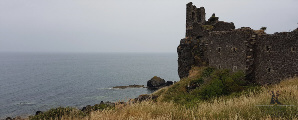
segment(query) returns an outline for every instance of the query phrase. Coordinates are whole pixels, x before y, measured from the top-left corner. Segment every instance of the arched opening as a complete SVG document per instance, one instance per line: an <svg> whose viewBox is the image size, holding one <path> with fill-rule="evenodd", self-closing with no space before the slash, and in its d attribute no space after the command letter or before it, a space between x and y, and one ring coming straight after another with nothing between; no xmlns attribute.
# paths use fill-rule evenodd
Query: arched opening
<svg viewBox="0 0 298 120"><path fill-rule="evenodd" d="M291 47L291 52L296 52L297 50L297 48L295 47Z"/></svg>

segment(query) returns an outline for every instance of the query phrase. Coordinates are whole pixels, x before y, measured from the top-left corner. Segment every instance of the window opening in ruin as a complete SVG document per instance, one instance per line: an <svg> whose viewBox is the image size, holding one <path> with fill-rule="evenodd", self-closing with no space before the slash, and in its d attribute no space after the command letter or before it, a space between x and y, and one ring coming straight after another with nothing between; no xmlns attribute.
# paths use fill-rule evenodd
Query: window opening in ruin
<svg viewBox="0 0 298 120"><path fill-rule="evenodd" d="M221 47L218 47L218 51L220 54L221 50Z"/></svg>
<svg viewBox="0 0 298 120"><path fill-rule="evenodd" d="M246 66L245 69L248 70L249 68L249 66Z"/></svg>
<svg viewBox="0 0 298 120"><path fill-rule="evenodd" d="M265 48L267 52L271 51L271 46L266 46Z"/></svg>
<svg viewBox="0 0 298 120"><path fill-rule="evenodd" d="M267 72L271 72L273 70L271 68L267 68Z"/></svg>
<svg viewBox="0 0 298 120"><path fill-rule="evenodd" d="M197 36L196 39L199 39L203 36Z"/></svg>
<svg viewBox="0 0 298 120"><path fill-rule="evenodd" d="M218 65L218 69L221 69L221 65Z"/></svg>
<svg viewBox="0 0 298 120"><path fill-rule="evenodd" d="M291 52L296 52L297 50L297 48L295 47L291 47Z"/></svg>
<svg viewBox="0 0 298 120"><path fill-rule="evenodd" d="M195 18L195 14L196 13L192 12L192 18Z"/></svg>
<svg viewBox="0 0 298 120"><path fill-rule="evenodd" d="M232 50L234 52L238 51L237 50L237 48L233 47Z"/></svg>

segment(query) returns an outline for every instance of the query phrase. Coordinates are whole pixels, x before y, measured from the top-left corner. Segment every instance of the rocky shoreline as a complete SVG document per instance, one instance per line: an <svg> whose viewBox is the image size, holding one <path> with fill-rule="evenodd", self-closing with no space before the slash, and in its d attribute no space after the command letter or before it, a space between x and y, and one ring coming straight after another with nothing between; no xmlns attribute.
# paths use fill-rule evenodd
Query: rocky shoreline
<svg viewBox="0 0 298 120"><path fill-rule="evenodd" d="M126 102L109 102L111 101L104 102L102 101L98 104L93 105L88 105L80 109L78 108L81 111L85 113L90 113L91 111L95 111L101 109L109 107L125 106L129 104L133 104L135 103L144 101L149 100L153 100L157 98L158 97L150 94L143 94L141 95L140 95L136 98L131 99ZM160 89L160 88L172 85L177 82L170 81L166 81L160 77L154 76L154 77L147 81L147 87L146 87L143 85L139 85L133 84L135 85L121 86L114 86L113 88L119 89L134 88L147 88L148 90L152 90L154 91ZM28 118L17 116L18 117L8 117L5 119L3 120L27 120ZM45 113L42 111L36 111L34 116L39 115Z"/></svg>

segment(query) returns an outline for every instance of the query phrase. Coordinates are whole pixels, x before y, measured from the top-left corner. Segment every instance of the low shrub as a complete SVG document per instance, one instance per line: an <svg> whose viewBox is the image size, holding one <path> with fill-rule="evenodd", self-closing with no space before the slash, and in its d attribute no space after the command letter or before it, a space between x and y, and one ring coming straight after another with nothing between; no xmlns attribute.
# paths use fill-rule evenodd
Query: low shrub
<svg viewBox="0 0 298 120"><path fill-rule="evenodd" d="M215 26L209 25L202 25L203 29L208 30L212 30L214 27Z"/></svg>
<svg viewBox="0 0 298 120"><path fill-rule="evenodd" d="M211 99L223 96L232 95L236 98L237 94L242 94L243 91L247 90L251 90L257 88L256 86L249 83L249 82L245 81L245 75L242 71L236 72L232 72L228 70L219 70L214 68L208 67L206 68L201 68L204 70L197 69L198 73L197 72L198 76L194 78L187 78L183 79L177 83L164 90L158 92L158 96L160 96L159 100L168 102L173 101L174 103L181 104L188 106L193 106L193 105L205 100L211 100Z"/></svg>
<svg viewBox="0 0 298 120"><path fill-rule="evenodd" d="M243 72L239 72L233 73L228 70L216 70L209 75L210 82L195 90L193 93L198 94L198 97L204 100L207 100L211 98L218 97L224 95L228 95L234 92L240 92L245 89L246 81L244 80L244 76L245 76Z"/></svg>
<svg viewBox="0 0 298 120"><path fill-rule="evenodd" d="M214 69L216 68L208 67L202 71L202 77L209 77L211 74L212 73L216 70Z"/></svg>

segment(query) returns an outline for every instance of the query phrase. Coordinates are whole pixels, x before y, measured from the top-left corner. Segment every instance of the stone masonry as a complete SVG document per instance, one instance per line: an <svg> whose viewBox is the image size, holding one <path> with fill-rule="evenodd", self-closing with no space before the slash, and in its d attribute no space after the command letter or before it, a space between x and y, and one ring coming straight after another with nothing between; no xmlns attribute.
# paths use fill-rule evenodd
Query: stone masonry
<svg viewBox="0 0 298 120"><path fill-rule="evenodd" d="M180 78L187 77L192 66L208 66L220 69L229 69L234 72L239 71L245 72L247 80L261 84L266 84L277 83L281 80L290 77L298 76L298 28L291 32L284 32L272 34L267 34L262 30L254 30L248 27L244 27L237 29L235 29L234 23L230 22L219 21L219 18L214 14L206 21L205 15L206 15L204 7L197 8L191 2L186 5L186 35L180 42L180 44L177 49L178 57L178 73Z"/></svg>

